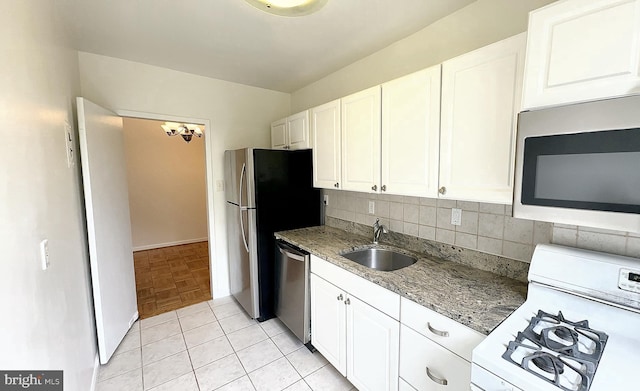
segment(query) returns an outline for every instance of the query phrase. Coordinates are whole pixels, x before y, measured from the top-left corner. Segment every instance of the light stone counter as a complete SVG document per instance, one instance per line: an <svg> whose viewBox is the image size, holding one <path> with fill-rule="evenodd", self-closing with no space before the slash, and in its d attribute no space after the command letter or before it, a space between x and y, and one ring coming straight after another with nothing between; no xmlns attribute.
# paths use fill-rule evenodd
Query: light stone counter
<svg viewBox="0 0 640 391"><path fill-rule="evenodd" d="M527 288L526 283L474 268L467 265L405 250L397 247L383 244L376 247L390 249L417 257L418 261L414 265L395 271L377 271L358 264L339 255L352 250L373 247L371 239L328 226L318 226L275 233L275 236L355 274L486 335L525 301Z"/></svg>

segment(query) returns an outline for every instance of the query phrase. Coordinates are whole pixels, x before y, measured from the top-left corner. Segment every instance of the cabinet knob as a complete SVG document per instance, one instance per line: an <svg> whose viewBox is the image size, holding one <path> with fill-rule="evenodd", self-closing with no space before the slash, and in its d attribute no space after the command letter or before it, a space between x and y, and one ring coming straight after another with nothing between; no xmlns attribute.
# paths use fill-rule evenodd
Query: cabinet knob
<svg viewBox="0 0 640 391"><path fill-rule="evenodd" d="M386 190L386 185L382 185L381 187L381 191L385 192Z"/></svg>
<svg viewBox="0 0 640 391"><path fill-rule="evenodd" d="M430 379L434 382L440 385L446 386L448 383L449 382L445 379L442 379L437 377L431 373L430 369L427 366L426 369L426 373L429 378Z"/></svg>
<svg viewBox="0 0 640 391"><path fill-rule="evenodd" d="M438 191L439 193L443 195L446 194L446 187L442 186L444 187L440 187Z"/></svg>
<svg viewBox="0 0 640 391"><path fill-rule="evenodd" d="M341 293L337 298L338 301L342 301L343 300L343 296Z"/></svg>
<svg viewBox="0 0 640 391"><path fill-rule="evenodd" d="M344 303L346 304L344 305L350 305L350 300L351 299L347 298Z"/></svg>
<svg viewBox="0 0 640 391"><path fill-rule="evenodd" d="M336 188L339 188L339 183L338 182L334 184L335 189Z"/></svg>
<svg viewBox="0 0 640 391"><path fill-rule="evenodd" d="M427 327L430 332L436 335L443 337L449 337L449 332L447 331L443 331L436 329L431 326L429 322L427 322Z"/></svg>
<svg viewBox="0 0 640 391"><path fill-rule="evenodd" d="M377 185L373 185L371 189L374 191L377 191Z"/></svg>

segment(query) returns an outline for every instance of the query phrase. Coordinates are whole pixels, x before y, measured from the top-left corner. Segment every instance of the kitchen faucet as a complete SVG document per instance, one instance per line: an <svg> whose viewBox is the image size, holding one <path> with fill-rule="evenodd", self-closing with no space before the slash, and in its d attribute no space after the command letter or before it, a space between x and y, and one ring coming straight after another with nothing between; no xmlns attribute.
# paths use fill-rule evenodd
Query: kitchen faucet
<svg viewBox="0 0 640 391"><path fill-rule="evenodd" d="M379 223L379 219L376 219L376 220L373 226L373 242L374 244L378 244L379 238L381 234L382 233L386 234L388 232L385 226Z"/></svg>

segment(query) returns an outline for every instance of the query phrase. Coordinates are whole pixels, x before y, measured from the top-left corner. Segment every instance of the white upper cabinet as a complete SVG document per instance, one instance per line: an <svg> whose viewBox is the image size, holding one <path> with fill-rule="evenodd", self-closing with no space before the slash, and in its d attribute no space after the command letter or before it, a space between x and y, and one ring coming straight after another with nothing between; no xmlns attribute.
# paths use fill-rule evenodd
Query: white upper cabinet
<svg viewBox="0 0 640 391"><path fill-rule="evenodd" d="M441 65L433 67L396 79L382 85L382 170L381 191L394 194L428 197L437 197L438 181L440 108L440 93Z"/></svg>
<svg viewBox="0 0 640 391"><path fill-rule="evenodd" d="M342 147L342 189L363 192L377 192L380 187L380 132L381 92L380 85L348 96L341 99Z"/></svg>
<svg viewBox="0 0 640 391"><path fill-rule="evenodd" d="M512 200L516 120L521 105L522 83L526 35L523 33L458 57L443 63L442 76L442 95L440 155L440 197L463 200L510 204Z"/></svg>
<svg viewBox="0 0 640 391"><path fill-rule="evenodd" d="M606 98L640 93L640 0L567 0L554 3L530 13L523 108L531 108Z"/></svg>
<svg viewBox="0 0 640 391"><path fill-rule="evenodd" d="M286 128L286 118L281 120L276 121L271 124L271 147L274 149L285 149L288 145L288 140Z"/></svg>
<svg viewBox="0 0 640 391"><path fill-rule="evenodd" d="M341 166L341 131L340 100L338 99L310 110L310 128L313 151L313 175L314 187L321 188L330 188L335 189L340 188Z"/></svg>
<svg viewBox="0 0 640 391"><path fill-rule="evenodd" d="M307 110L300 113L287 117L287 126L289 141L289 149L305 149L310 147L309 138L309 111Z"/></svg>
<svg viewBox="0 0 640 391"><path fill-rule="evenodd" d="M307 110L300 113L295 114L284 119L273 122L271 126L271 147L274 149L304 149L310 147L309 138L309 111Z"/></svg>

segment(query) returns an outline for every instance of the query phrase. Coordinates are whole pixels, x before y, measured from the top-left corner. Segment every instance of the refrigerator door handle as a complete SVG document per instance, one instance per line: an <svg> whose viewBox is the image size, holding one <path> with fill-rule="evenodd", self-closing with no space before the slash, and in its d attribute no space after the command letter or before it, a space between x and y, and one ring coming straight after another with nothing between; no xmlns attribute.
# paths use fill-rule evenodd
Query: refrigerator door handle
<svg viewBox="0 0 640 391"><path fill-rule="evenodd" d="M247 252L249 252L249 248L246 237L243 219L243 212L247 210L247 208L242 206L242 185L244 182L244 177L246 170L246 164L243 165L240 178L239 189L239 207L240 213L239 215L241 232L244 246Z"/></svg>

